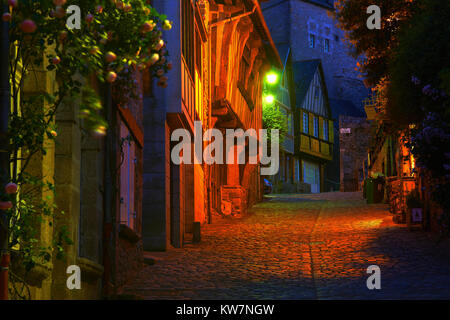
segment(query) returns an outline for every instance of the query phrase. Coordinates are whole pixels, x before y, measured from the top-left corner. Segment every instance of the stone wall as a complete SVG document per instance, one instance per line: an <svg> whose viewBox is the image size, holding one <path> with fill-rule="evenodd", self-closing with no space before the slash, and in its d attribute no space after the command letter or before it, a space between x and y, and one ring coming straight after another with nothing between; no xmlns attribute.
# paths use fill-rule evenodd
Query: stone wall
<svg viewBox="0 0 450 320"><path fill-rule="evenodd" d="M276 45L290 44L290 40L291 8L291 1L282 1L272 0L261 3L261 5L265 20L271 34L272 38Z"/></svg>
<svg viewBox="0 0 450 320"><path fill-rule="evenodd" d="M170 153L167 159L166 152L168 148L165 143L171 139L166 134L169 130L166 124L166 113L164 107L160 106L158 107L154 99L150 97L144 97L144 142L143 157L144 161L143 174L143 210L142 233L144 249L149 251L156 250L165 250L167 245L166 238L167 234L166 225L170 225L167 221L166 202L166 194L168 194L166 188L170 186L168 183L171 171L167 169L166 161L170 161Z"/></svg>
<svg viewBox="0 0 450 320"><path fill-rule="evenodd" d="M358 109L363 110L362 103L369 93L360 78L356 66L356 61L349 53L349 48L344 42L344 33L336 26L336 22L333 17L333 12L325 7L305 1L297 0L283 1L271 0L262 3L263 13L274 41L278 45L290 45L293 61L321 59L329 98L339 100L350 100ZM333 161L326 165L324 181L324 191L338 190L339 171L340 167L339 156L338 119L335 119L335 141L333 155ZM316 48L309 48L309 34L314 34L316 38ZM324 52L324 39L328 39L330 51Z"/></svg>
<svg viewBox="0 0 450 320"><path fill-rule="evenodd" d="M344 41L344 32L337 27L331 10L308 2L296 0L286 1L271 0L262 4L263 12L274 42L278 45L286 44L291 46L294 61L321 59L328 91L330 98L351 100L356 107L362 107L361 102L368 96L368 91L359 77L356 69L356 61L349 53L349 47ZM316 39L315 49L309 47L309 34L313 34ZM329 52L325 52L324 47L325 38L329 41Z"/></svg>
<svg viewBox="0 0 450 320"><path fill-rule="evenodd" d="M121 231L119 237L117 252L117 256L118 262L116 276L116 284L119 289L125 285L131 278L132 280L143 267L143 247L142 240L134 234L132 230L123 231L127 226L121 226Z"/></svg>
<svg viewBox="0 0 450 320"><path fill-rule="evenodd" d="M332 15L332 11L316 5L302 1L295 0L290 2L290 19L291 23L290 34L290 40L294 61L317 59L321 59L328 91L330 98L351 100L356 107L362 107L362 102L367 96L368 92L363 83L358 77L360 73L355 70L356 66L356 60L350 55L348 46L343 42L345 33L336 26L336 22ZM309 43L309 34L315 35L316 40L316 44L315 48L310 48ZM324 47L324 42L326 38L329 42L329 52L325 52Z"/></svg>
<svg viewBox="0 0 450 320"><path fill-rule="evenodd" d="M364 118L360 118L347 116L339 116L340 134L339 133L340 146L340 191L349 192L361 190L361 183L363 179L363 169L364 161L366 160L369 146L370 132L370 122Z"/></svg>

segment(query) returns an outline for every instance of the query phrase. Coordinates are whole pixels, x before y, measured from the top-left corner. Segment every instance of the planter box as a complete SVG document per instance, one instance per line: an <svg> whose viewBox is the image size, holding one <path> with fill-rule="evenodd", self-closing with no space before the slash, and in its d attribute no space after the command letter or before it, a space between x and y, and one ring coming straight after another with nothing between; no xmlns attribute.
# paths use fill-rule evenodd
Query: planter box
<svg viewBox="0 0 450 320"><path fill-rule="evenodd" d="M233 186L229 185L221 186L221 210L223 215L240 216L245 214L247 209L247 192L242 186L238 185Z"/></svg>

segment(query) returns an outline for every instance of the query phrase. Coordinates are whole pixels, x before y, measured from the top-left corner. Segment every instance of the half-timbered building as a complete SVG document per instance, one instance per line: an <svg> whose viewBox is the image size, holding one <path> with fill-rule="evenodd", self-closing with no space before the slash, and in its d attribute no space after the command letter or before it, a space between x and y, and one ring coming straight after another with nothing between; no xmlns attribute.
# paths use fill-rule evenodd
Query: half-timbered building
<svg viewBox="0 0 450 320"><path fill-rule="evenodd" d="M225 134L227 129L262 129L262 78L271 65L281 67L281 62L266 25L258 0L208 1L177 0L154 3L155 8L173 19L173 29L164 35L173 66L169 74L168 88L162 89L155 86L144 95L144 160L143 237L145 250L165 250L170 246L180 247L192 238L199 225L210 222L215 214L240 214L261 198L259 164L219 164L207 165L194 147L192 138L192 153L201 163L196 164L174 163L171 159L171 151L178 141L171 141L172 132L180 128L188 130L194 136L203 136L208 129L216 128Z"/></svg>
<svg viewBox="0 0 450 320"><path fill-rule="evenodd" d="M321 64L319 59L295 62L293 66L294 72L294 79L296 87L296 112L298 113L299 125L296 134L296 153L297 157L296 170L299 176L299 180L311 185L311 192L316 193L323 192L324 188L324 171L325 165L333 159L333 148L334 134L332 117L328 99L327 89L324 80L323 70Z"/></svg>
<svg viewBox="0 0 450 320"><path fill-rule="evenodd" d="M281 61L264 20L259 3L255 1L246 0L238 1L210 1L211 61L212 118L211 127L218 128L223 132L227 129L254 129L258 132L262 127L262 112L263 78L273 65L281 69ZM247 163L230 165L212 165L211 170L211 211L225 214L242 214L250 206L262 197L260 181L259 165Z"/></svg>

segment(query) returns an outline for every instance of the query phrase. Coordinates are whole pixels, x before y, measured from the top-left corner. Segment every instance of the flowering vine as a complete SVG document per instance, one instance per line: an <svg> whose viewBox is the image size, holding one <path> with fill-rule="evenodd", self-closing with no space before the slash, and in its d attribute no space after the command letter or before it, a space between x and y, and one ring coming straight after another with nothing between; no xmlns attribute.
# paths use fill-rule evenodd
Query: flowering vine
<svg viewBox="0 0 450 320"><path fill-rule="evenodd" d="M445 233L450 233L450 198L447 196L450 189L450 127L446 105L449 97L446 91L441 89L436 88L429 84L423 85L421 80L417 76L412 76L411 80L413 84L417 86L433 108L421 106L422 111L426 112L426 115L422 122L411 130L411 136L410 141L406 144L410 149L416 160L416 166L425 170L433 180L433 183L428 191L432 196L433 200L443 208L443 214L439 219Z"/></svg>
<svg viewBox="0 0 450 320"><path fill-rule="evenodd" d="M51 179L33 171L30 167L34 157L47 154L47 146L59 135L54 119L60 107L70 101L79 101L80 115L84 127L97 136L105 135L110 125L103 119L103 89L108 83L112 86L115 104L122 105L136 97L137 74L147 72L156 79L159 86L167 87L167 73L170 69L169 56L163 36L163 30L171 30L172 24L165 15L160 14L145 0L79 0L75 3L80 9L82 16L80 29L68 29L66 23L68 18L67 9L70 4L67 0L8 0L9 10L1 14L3 20L9 24L10 64L9 74L11 80L11 109L8 136L10 142L11 168L10 182L0 193L0 208L7 211L8 219L9 246L11 253L19 257L27 272L39 264L50 262L54 252L57 257L64 257L64 244L72 244L66 229L54 230L52 243L42 243L39 239L38 225L46 224L53 228L52 219L57 214L61 214L54 204L54 186ZM40 80L43 73L50 74L55 80L50 87ZM30 87L34 88L31 93L27 92Z"/></svg>

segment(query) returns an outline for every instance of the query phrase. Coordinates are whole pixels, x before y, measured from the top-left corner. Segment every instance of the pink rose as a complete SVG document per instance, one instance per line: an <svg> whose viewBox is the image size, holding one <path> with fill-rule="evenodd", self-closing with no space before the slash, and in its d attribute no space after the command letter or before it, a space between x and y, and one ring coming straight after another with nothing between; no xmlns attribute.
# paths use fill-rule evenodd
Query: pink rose
<svg viewBox="0 0 450 320"><path fill-rule="evenodd" d="M12 208L12 202L10 201L5 201L7 202L0 201L0 210L7 210L11 208Z"/></svg>
<svg viewBox="0 0 450 320"><path fill-rule="evenodd" d="M11 182L12 183L8 183L5 187L5 190L7 194L14 194L16 193L18 188L16 184Z"/></svg>

